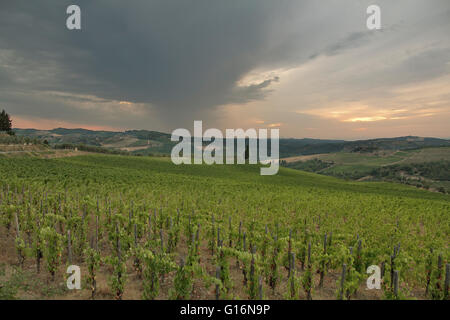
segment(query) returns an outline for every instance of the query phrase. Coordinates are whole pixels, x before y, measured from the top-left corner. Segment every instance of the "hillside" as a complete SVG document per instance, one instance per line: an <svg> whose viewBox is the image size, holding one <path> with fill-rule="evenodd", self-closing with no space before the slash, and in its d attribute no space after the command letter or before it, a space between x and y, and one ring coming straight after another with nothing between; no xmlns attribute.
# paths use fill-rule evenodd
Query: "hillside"
<svg viewBox="0 0 450 320"><path fill-rule="evenodd" d="M398 182L408 184L435 191L446 192L450 192L450 147L428 147L401 151L391 150L380 150L373 152L342 152L292 157L286 158L282 160L282 165L290 168L302 170L348 179L371 181L377 181L381 180Z"/></svg>
<svg viewBox="0 0 450 320"><path fill-rule="evenodd" d="M310 143L306 142L305 144L299 143L299 140L293 139L287 139L280 141L280 157L285 158L306 155L310 155L326 153L346 152L347 153L374 153L388 151L409 150L428 147L433 147L450 146L450 140L446 139L432 138L425 137L405 136L407 137L384 138L353 141L333 141Z"/></svg>
<svg viewBox="0 0 450 320"><path fill-rule="evenodd" d="M166 133L143 130L131 130L123 132L101 131L95 131L83 129L70 129L58 128L50 130L18 129L14 130L18 136L22 136L34 139L46 140L51 146L66 144L95 146L115 150L127 152L134 154L147 155L151 154L156 155L169 155L175 142L170 141L171 135ZM280 139L280 157L283 158L295 156L341 152L352 152L367 153L385 150L407 150L425 147L450 146L450 140L433 138L413 137L399 137L395 138L377 139L354 141L332 140L312 139L308 138L300 139Z"/></svg>
<svg viewBox="0 0 450 320"><path fill-rule="evenodd" d="M449 140L444 139L416 137L407 137L389 138L353 141L309 139L280 139L280 157L284 166L297 169L343 178L356 180L360 179L367 180L400 182L435 191L446 192L450 191L450 181L445 178L450 170L446 161L450 160L449 148L450 144ZM171 135L159 132L143 130L131 130L123 132L103 131L95 131L83 129L70 129L59 128L51 130L15 129L16 137L7 139L16 139L18 144L29 144L33 140L35 146L19 147L18 152L2 152L0 147L0 154L11 156L23 152L25 147L28 151L35 151L40 148L40 153L48 157L63 156L63 152L73 155L68 149L86 152L118 154L127 155L148 155L165 156L170 155L171 150L175 143L170 140ZM50 151L42 142L49 144L55 151ZM421 164L427 162L427 169ZM24 152L31 155L37 153Z"/></svg>
<svg viewBox="0 0 450 320"><path fill-rule="evenodd" d="M72 129L56 128L58 129L47 130L25 129L15 129L16 135L43 140L46 140L51 146L72 144L73 145L83 145L99 147L120 151L146 155L151 154L170 154L171 147L175 144L170 141L170 135L168 134L153 131L139 130L132 130L123 132L103 131L95 131L83 129Z"/></svg>

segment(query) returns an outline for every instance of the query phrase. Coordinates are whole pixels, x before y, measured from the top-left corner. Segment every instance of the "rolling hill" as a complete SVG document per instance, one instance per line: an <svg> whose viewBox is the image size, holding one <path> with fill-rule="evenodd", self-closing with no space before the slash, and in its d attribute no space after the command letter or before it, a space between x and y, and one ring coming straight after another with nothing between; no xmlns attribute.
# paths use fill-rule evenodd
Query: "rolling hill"
<svg viewBox="0 0 450 320"><path fill-rule="evenodd" d="M128 152L132 154L149 155L169 155L174 144L176 143L170 140L171 134L153 131L141 130L131 130L122 132L104 131L95 131L83 129L70 129L59 128L51 130L19 129L14 130L18 136L47 140L51 146L67 144L79 145L81 144ZM332 140L313 139L307 138L302 139L284 138L280 139L280 157L283 158L295 156L341 152L349 152L368 153L383 150L407 150L428 147L450 146L450 141L445 139L407 136L409 137L386 138L354 141Z"/></svg>
<svg viewBox="0 0 450 320"><path fill-rule="evenodd" d="M408 184L435 191L446 192L450 192L450 147L424 147L420 148L397 150L384 149L371 152L347 152L343 151L334 153L326 153L303 156L289 157L282 160L282 165L290 168L323 174L336 177L356 180L375 181L390 181Z"/></svg>

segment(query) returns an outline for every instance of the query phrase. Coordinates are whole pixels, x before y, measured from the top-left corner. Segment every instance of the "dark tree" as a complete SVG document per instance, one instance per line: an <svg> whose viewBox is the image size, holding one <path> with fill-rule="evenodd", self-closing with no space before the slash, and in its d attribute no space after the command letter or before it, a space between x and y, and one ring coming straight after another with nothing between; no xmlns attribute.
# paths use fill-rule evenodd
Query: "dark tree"
<svg viewBox="0 0 450 320"><path fill-rule="evenodd" d="M12 134L12 122L9 115L3 110L0 114L0 131L5 131L9 134Z"/></svg>

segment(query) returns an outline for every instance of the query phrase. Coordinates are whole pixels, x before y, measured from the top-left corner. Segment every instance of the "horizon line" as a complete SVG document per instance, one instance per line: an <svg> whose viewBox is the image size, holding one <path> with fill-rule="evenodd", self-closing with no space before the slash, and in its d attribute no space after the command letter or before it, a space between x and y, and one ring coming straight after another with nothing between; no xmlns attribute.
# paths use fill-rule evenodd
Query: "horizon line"
<svg viewBox="0 0 450 320"><path fill-rule="evenodd" d="M304 137L300 138L290 137L280 137L280 139L286 139L303 140L307 139L316 140L320 140L343 141L353 141L372 140L387 139L406 138L410 137L415 138L429 138L446 140L450 140L450 137L423 136L413 135L406 135L404 136L378 137L366 138L353 139L337 138L318 138ZM46 131L50 131L59 129L72 130L82 130L94 132L102 132L121 133L125 133L129 131L147 131L161 133L171 135L171 133L146 129L124 129L123 131L101 130L86 129L81 127L77 128L73 128L55 127L57 128L47 129L25 128L14 128L11 130L27 130ZM194 138L196 137L192 136Z"/></svg>

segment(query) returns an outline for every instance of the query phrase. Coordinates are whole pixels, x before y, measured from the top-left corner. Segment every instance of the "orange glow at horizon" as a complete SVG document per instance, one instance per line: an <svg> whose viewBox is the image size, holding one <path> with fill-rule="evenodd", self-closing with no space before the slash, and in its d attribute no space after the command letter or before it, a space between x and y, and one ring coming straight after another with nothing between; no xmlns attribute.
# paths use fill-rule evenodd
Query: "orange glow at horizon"
<svg viewBox="0 0 450 320"><path fill-rule="evenodd" d="M88 125L84 124L77 123L58 120L52 120L37 118L29 119L15 116L11 116L13 123L13 128L28 129L49 130L57 128L76 129L84 129L96 131L124 131L124 128L117 128L109 126Z"/></svg>

